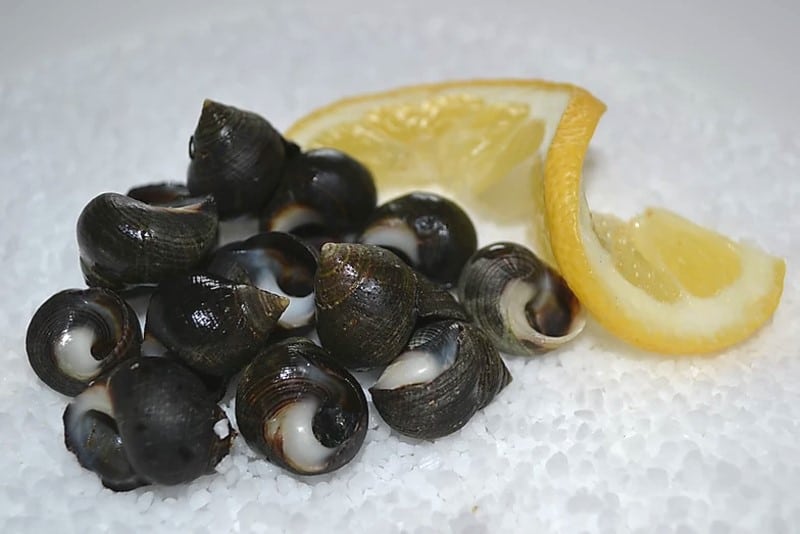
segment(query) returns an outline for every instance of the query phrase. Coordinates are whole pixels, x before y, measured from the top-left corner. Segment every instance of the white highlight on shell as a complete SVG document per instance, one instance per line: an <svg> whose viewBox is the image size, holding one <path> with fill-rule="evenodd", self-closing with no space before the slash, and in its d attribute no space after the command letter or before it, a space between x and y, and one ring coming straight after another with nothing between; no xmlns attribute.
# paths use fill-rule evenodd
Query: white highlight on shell
<svg viewBox="0 0 800 534"><path fill-rule="evenodd" d="M277 435L281 435L282 450L285 460L300 471L313 472L322 470L327 460L337 449L324 446L313 433L312 423L320 402L316 399L304 399L289 404L284 407L272 418L266 422L266 434L269 440L274 440Z"/></svg>
<svg viewBox="0 0 800 534"><path fill-rule="evenodd" d="M392 248L402 252L414 265L418 264L420 260L417 242L417 237L413 231L405 222L395 219L388 219L372 226L365 231L360 240L364 244L377 245Z"/></svg>
<svg viewBox="0 0 800 534"><path fill-rule="evenodd" d="M91 349L96 340L96 333L88 326L76 326L63 332L56 341L53 350L58 367L66 374L75 378L82 380L90 379L96 375L101 363L92 356Z"/></svg>
<svg viewBox="0 0 800 534"><path fill-rule="evenodd" d="M411 350L403 353L394 360L382 373L373 388L383 390L392 390L407 386L431 382L452 366L455 361L458 347L456 341L452 339L445 343L440 352L436 353L431 351L419 350Z"/></svg>

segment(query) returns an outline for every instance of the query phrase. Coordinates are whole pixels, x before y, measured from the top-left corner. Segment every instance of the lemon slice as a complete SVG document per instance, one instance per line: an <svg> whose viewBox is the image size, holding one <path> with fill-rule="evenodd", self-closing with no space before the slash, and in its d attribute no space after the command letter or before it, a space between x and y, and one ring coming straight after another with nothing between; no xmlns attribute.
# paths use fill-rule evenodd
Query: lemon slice
<svg viewBox="0 0 800 534"><path fill-rule="evenodd" d="M561 273L580 300L598 322L614 334L638 347L662 353L706 353L719 351L749 337L772 316L780 300L785 272L785 263L751 245L736 243L664 209L649 209L627 222L612 216L591 213L581 186L583 159L595 127L606 107L591 98L577 98L570 103L549 150L544 176L546 219L552 249Z"/></svg>
<svg viewBox="0 0 800 534"><path fill-rule="evenodd" d="M345 151L358 159L373 172L380 197L384 199L412 190L427 190L441 193L457 200L469 213L504 226L519 228L528 238L527 244L549 263L554 262L545 233L542 176L547 151L568 103L578 94L589 94L577 86L538 80L498 79L465 81L413 86L343 99L321 108L300 119L286 132L286 136L306 148L332 147Z"/></svg>
<svg viewBox="0 0 800 534"><path fill-rule="evenodd" d="M605 106L582 87L539 80L500 79L453 82L413 86L343 99L313 112L296 122L285 134L305 148L335 147L360 160L373 171L382 198L417 188L444 192L484 219L508 226L523 222L536 253L557 266L586 309L612 333L640 347L666 353L717 351L749 336L772 315L780 298L785 267L782 261L697 226L665 210L649 210L629 222L589 212L580 182L585 152Z"/></svg>

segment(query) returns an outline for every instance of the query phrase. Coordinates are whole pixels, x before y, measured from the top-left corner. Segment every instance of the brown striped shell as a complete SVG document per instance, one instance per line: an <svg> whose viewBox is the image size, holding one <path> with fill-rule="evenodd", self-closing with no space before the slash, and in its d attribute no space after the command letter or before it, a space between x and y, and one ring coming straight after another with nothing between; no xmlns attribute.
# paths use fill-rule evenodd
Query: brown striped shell
<svg viewBox="0 0 800 534"><path fill-rule="evenodd" d="M422 439L435 439L452 433L464 426L476 412L487 405L511 380L511 376L495 347L479 327L465 322L448 320L433 323L416 330L403 353L388 366L370 390L375 407L390 427L405 435Z"/></svg>
<svg viewBox="0 0 800 534"><path fill-rule="evenodd" d="M133 309L115 293L101 288L63 290L52 296L37 309L28 327L26 338L26 349L31 366L39 378L53 389L66 395L74 396L82 391L95 379L125 359L139 355L142 337L139 321Z"/></svg>
<svg viewBox="0 0 800 534"><path fill-rule="evenodd" d="M185 272L201 263L216 245L218 229L218 220L213 197L204 197L191 204L175 207L151 205L124 195L113 193L104 193L90 200L78 218L77 233L81 266L87 285L116 289L145 284L156 284L174 275Z"/></svg>
<svg viewBox="0 0 800 534"><path fill-rule="evenodd" d="M373 368L389 363L405 345L412 333L417 316L416 305L417 280L411 269L392 253L377 246L327 243L322 249L315 282L317 330L321 344L331 353L335 361L348 368L359 369Z"/></svg>
<svg viewBox="0 0 800 534"><path fill-rule="evenodd" d="M582 331L585 321L580 304L561 276L537 257L533 252L519 244L502 242L482 247L469 259L462 272L459 284L460 299L476 323L480 325L500 350L509 354L522 355L534 355L557 347L571 340Z"/></svg>
<svg viewBox="0 0 800 534"><path fill-rule="evenodd" d="M354 377L344 369L331 362L328 352L306 338L294 337L282 341L263 349L244 370L237 388L236 401L236 420L240 432L250 446L272 462L294 473L304 475L320 474L336 470L350 461L359 450L364 440L368 424L368 412L366 400L361 387Z"/></svg>
<svg viewBox="0 0 800 534"><path fill-rule="evenodd" d="M216 200L220 217L224 219L260 210L278 185L287 155L300 151L295 145L287 143L266 119L254 113L205 99L198 123L189 145L190 163L188 169L187 182L188 188L193 195L212 194Z"/></svg>

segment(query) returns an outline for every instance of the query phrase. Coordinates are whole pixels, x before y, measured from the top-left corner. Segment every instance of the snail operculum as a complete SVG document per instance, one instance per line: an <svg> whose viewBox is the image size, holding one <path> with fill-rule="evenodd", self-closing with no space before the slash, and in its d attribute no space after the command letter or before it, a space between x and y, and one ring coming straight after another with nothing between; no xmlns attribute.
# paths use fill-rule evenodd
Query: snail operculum
<svg viewBox="0 0 800 534"><path fill-rule="evenodd" d="M543 351L555 348L571 340L581 332L585 324L585 319L578 301L561 276L537 257L528 249L515 243L496 243L479 249L465 265L459 284L459 292L462 302L474 319L486 332L501 351L518 355L534 355Z"/></svg>
<svg viewBox="0 0 800 534"><path fill-rule="evenodd" d="M366 433L368 417L366 400L360 385L345 369L331 363L328 352L305 338L293 337L263 348L244 370L237 389L236 400L236 418L239 429L248 444L274 463L295 473L305 475L326 473L342 467L352 459L361 447Z"/></svg>
<svg viewBox="0 0 800 534"><path fill-rule="evenodd" d="M176 277L160 284L151 297L148 309L145 330L146 337L153 337L188 366L199 373L221 377L230 376L243 368L266 340L289 303L287 298L267 292L248 284L243 284L209 274L197 273Z"/></svg>
<svg viewBox="0 0 800 534"><path fill-rule="evenodd" d="M103 193L90 201L80 214L77 225L77 232L81 266L87 285L120 288L145 284L153 284L197 266L211 252L217 241L218 221L214 199L209 196L176 207L151 205L127 196L114 193Z"/></svg>
<svg viewBox="0 0 800 534"><path fill-rule="evenodd" d="M125 359L139 355L142 337L139 321L133 309L117 294L103 288L90 288L83 290L74 289L61 291L51 297L38 308L29 325L26 337L26 349L31 366L39 378L53 389L66 395L76 395L95 379Z"/></svg>
<svg viewBox="0 0 800 534"><path fill-rule="evenodd" d="M288 330L305 327L312 324L315 316L313 280L317 269L318 255L315 249L296 237L282 232L269 232L256 235L244 241L231 243L217 250L212 257L206 270L210 273L255 286L270 293L286 297L290 302L278 321L278 326Z"/></svg>
<svg viewBox="0 0 800 534"><path fill-rule="evenodd" d="M479 327L459 321L448 320L432 323L416 330L404 352L386 368L370 391L376 408L389 426L401 433L415 438L434 439L447 435L463 427L476 412L487 405L512 379L496 349Z"/></svg>
<svg viewBox="0 0 800 534"><path fill-rule="evenodd" d="M64 412L65 440L67 448L75 454L82 466L96 472L107 487L121 491L128 490L148 483L175 484L186 482L213 471L218 462L229 452L234 433L224 413L209 397L203 384L193 373L177 362L164 358L137 358L121 364L105 379L95 384L73 399Z"/></svg>

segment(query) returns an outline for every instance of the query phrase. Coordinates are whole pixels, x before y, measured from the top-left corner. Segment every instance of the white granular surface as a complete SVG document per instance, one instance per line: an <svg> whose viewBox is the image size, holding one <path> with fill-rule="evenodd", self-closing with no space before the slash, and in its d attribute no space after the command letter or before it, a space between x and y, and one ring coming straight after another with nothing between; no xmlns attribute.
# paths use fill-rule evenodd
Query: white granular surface
<svg viewBox="0 0 800 534"><path fill-rule="evenodd" d="M340 17L334 9L275 5L216 19L191 13L192 24L156 27L146 38L109 39L109 46L65 52L48 61L4 71L0 83L1 266L0 352L0 532L340 532L353 531L430 533L439 532L793 532L800 526L800 356L798 347L800 191L797 132L775 131L754 106L734 107L724 94L702 88L630 50L576 46L526 17L491 17L493 11L451 7L422 20L376 3ZM336 473L313 478L296 478L250 453L240 437L215 474L179 487L144 487L124 494L109 491L64 448L61 416L67 400L37 381L23 352L26 325L39 304L59 289L81 286L74 224L83 204L100 191L125 191L134 184L184 178L188 140L205 96L260 112L282 128L312 108L344 94L423 81L500 75L529 76L571 81L589 88L610 106L592 145L587 173L592 207L629 216L647 205L663 205L732 236L753 241L788 260L785 293L773 321L751 340L719 356L670 358L641 353L612 339L593 324L573 345L536 359L506 358L515 381L457 434L432 442L413 441L393 433L372 409L367 441L354 461Z"/></svg>

